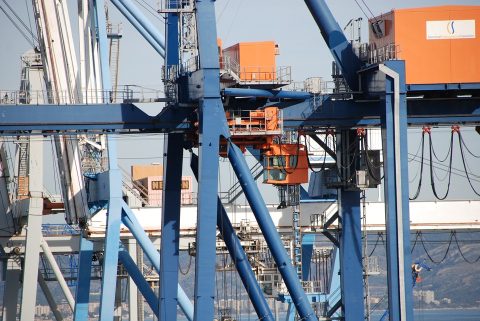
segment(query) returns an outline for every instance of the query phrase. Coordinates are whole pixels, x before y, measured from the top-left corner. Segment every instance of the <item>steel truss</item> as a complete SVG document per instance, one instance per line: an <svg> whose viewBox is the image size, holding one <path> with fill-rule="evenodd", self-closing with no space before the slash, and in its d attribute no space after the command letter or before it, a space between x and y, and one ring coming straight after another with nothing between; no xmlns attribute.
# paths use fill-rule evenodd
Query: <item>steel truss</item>
<svg viewBox="0 0 480 321"><path fill-rule="evenodd" d="M195 5L199 69L186 75L171 75L184 90L155 117L149 117L132 104L108 104L68 106L40 106L0 105L0 131L3 135L34 134L42 135L73 134L80 132L166 132L164 166L166 174L163 194L161 248L159 253L122 199L120 174L116 162L115 140L109 139L109 180L110 192L104 252L100 321L113 321L114 315L118 261L122 263L158 318L163 321L176 320L178 303L189 320L201 321L214 319L215 281L215 249L216 231L218 227L259 318L263 320L273 320L273 316L253 274L250 265L217 195L219 144L221 139L228 141L228 156L289 291L291 300L302 320L317 320L310 303L311 299L304 292L240 150L230 141L219 84L219 64L216 34L214 0L196 0ZM390 61L363 69L323 0L305 0L353 92L348 100L332 96L294 96L295 102L275 102L283 109L285 126L304 130L326 127L342 129L338 141L348 140L352 133L351 128L359 126L381 126L384 142L384 160L386 212L389 314L392 321L413 321L410 264L407 158L407 126L428 123L480 123L480 102L473 98L449 98L434 100L408 100L408 91L405 82L405 67L403 61ZM360 191L346 187L340 191L339 203L340 235L337 241L339 245L340 283L342 290L342 300L330 305L341 309L346 320L363 320L364 313L360 211ZM191 133L197 116L199 136L198 157L192 156L192 167L198 179L198 199L194 306L178 284L178 270L181 166L184 148L191 147L184 133ZM166 21L167 34L166 42L128 0L112 1L165 60L167 72L179 70L179 22L180 8L169 8ZM87 320L93 247L88 237L82 235L79 239L80 264L73 312L75 321ZM152 292L129 253L120 244L120 223L127 226L147 255L159 274L160 285L159 298ZM38 246L41 235L35 202L31 202L25 257L24 289L38 281L30 272L38 270ZM96 0L96 7L104 91L110 90L103 1ZM21 321L33 320L34 302L23 295ZM416 86L415 93L439 89ZM18 266L6 272L19 279ZM282 99L281 94L271 93L258 93ZM181 2L172 1L170 5L181 6ZM473 87L468 90L478 91L480 87ZM17 303L8 301L7 305L12 306Z"/></svg>

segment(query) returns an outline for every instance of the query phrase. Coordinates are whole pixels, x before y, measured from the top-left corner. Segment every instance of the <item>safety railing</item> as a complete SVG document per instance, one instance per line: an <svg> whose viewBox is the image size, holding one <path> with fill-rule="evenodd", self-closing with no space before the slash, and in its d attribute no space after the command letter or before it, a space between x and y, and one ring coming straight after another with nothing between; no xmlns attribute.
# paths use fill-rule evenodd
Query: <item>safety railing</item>
<svg viewBox="0 0 480 321"><path fill-rule="evenodd" d="M42 233L44 236L65 235L78 235L82 232L78 226L74 226L66 224L42 224Z"/></svg>
<svg viewBox="0 0 480 321"><path fill-rule="evenodd" d="M395 60L399 58L399 52L400 54L399 46L394 43L392 43L385 46L378 48L371 46L366 47L366 49L363 47L360 55L364 57L368 57L368 63L372 64L379 63L390 60ZM367 53L363 52L363 50L367 50Z"/></svg>
<svg viewBox="0 0 480 321"><path fill-rule="evenodd" d="M282 87L282 90L291 91L299 91L308 92L317 95L331 94L335 92L335 81L325 81L320 77L311 77L302 82L291 82L289 85Z"/></svg>
<svg viewBox="0 0 480 321"><path fill-rule="evenodd" d="M159 6L158 13L179 12L189 12L193 11L194 7L194 1L192 0L162 0L158 1Z"/></svg>
<svg viewBox="0 0 480 321"><path fill-rule="evenodd" d="M36 91L14 90L0 90L0 105L31 105L54 104L64 105L83 104L143 103L157 102L166 100L164 96L163 90L150 89L134 85L120 87L118 90L113 91L93 90L79 90L73 94L69 90L53 91Z"/></svg>

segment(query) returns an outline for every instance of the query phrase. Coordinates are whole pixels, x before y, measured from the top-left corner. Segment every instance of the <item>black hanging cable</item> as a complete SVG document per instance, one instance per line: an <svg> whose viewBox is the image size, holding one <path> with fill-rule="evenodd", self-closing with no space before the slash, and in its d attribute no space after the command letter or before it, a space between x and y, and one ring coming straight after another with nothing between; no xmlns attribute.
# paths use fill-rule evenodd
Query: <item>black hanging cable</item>
<svg viewBox="0 0 480 321"><path fill-rule="evenodd" d="M474 154L468 147L465 143L460 131L458 133L460 141L461 141L461 146L465 147L465 148L469 154L476 158L480 158L480 155Z"/></svg>
<svg viewBox="0 0 480 321"><path fill-rule="evenodd" d="M383 238L383 234L382 232L378 232L377 237L377 239L375 243L373 248L368 256L369 257L371 257L375 251L377 247L378 243L379 245L380 240L382 240L382 245L384 242Z"/></svg>
<svg viewBox="0 0 480 321"><path fill-rule="evenodd" d="M462 250L459 244L459 242L456 236L456 232L454 230L452 233L454 238L458 249L461 256L464 260L466 262L470 264L472 264L476 263L480 261L480 254L475 260L471 260L467 259Z"/></svg>
<svg viewBox="0 0 480 321"><path fill-rule="evenodd" d="M417 230L416 235L413 245L411 249L411 252L412 254L415 248L421 232L419 230L418 232Z"/></svg>
<svg viewBox="0 0 480 321"><path fill-rule="evenodd" d="M447 250L446 250L444 255L442 259L439 261L434 260L428 251L426 247L424 237L423 239L423 234L424 233L420 232L420 240L425 253L431 262L435 264L439 264L443 262L446 258L449 252L453 239L453 231L450 235L450 238L448 244Z"/></svg>
<svg viewBox="0 0 480 321"><path fill-rule="evenodd" d="M370 158L368 154L369 149L368 144L368 139L365 137L367 136L363 136L360 138L364 155L366 161L365 162L367 166L367 169L370 175L375 181L379 182L384 179L384 174L380 177L376 177L376 175L373 170L375 168L379 168L382 166L376 166Z"/></svg>
<svg viewBox="0 0 480 321"><path fill-rule="evenodd" d="M447 188L443 196L439 196L439 195L436 189L434 177L433 163L432 162L433 152L431 135L429 132L429 141L430 147L429 151L430 159L429 165L430 163L430 180L432 188L432 191L435 197L440 200L444 200L448 196L450 188L452 169L453 152L450 153L449 167L448 172L448 179ZM453 137L455 130L452 129L450 141L450 149L452 149L453 141Z"/></svg>
<svg viewBox="0 0 480 321"><path fill-rule="evenodd" d="M431 147L433 154L433 155L437 161L441 163L445 162L452 152L452 144L450 144L449 148L444 158L442 159L441 159L436 155L435 148L434 148L432 143L430 140ZM432 135L430 134L432 133L428 132L430 136Z"/></svg>
<svg viewBox="0 0 480 321"><path fill-rule="evenodd" d="M480 196L480 194L474 187L471 181L470 176L467 169L467 166L464 153L463 150L460 133L459 132L458 140L459 140L461 159L462 157L462 161L466 176L470 186L475 194L478 196Z"/></svg>
<svg viewBox="0 0 480 321"><path fill-rule="evenodd" d="M422 134L421 145L422 154L421 155L420 174L419 181L415 194L411 197L409 197L409 200L413 200L417 199L420 193L423 179L424 158L424 146L425 130Z"/></svg>

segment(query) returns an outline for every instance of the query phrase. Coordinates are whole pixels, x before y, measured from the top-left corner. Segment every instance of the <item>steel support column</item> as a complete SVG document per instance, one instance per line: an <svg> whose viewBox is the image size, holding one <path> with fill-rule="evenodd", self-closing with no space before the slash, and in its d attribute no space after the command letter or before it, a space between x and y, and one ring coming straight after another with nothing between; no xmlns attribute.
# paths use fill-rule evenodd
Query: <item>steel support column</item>
<svg viewBox="0 0 480 321"><path fill-rule="evenodd" d="M263 199L262 198L257 185L252 176L240 149L232 143L229 143L228 154L229 159L254 214L268 246L280 272L297 310L302 320L318 320L301 285L296 271L286 252L281 239L277 231Z"/></svg>
<svg viewBox="0 0 480 321"><path fill-rule="evenodd" d="M198 47L200 62L200 69L192 74L190 81L196 86L191 86L190 96L198 100L199 106L199 166L198 189L197 228L196 242L197 252L195 264L195 304L194 321L209 321L214 319L215 279L216 249L216 230L219 152L219 142L220 136L229 137L229 132L220 95L219 70L219 61L215 20L215 0L196 0L196 14Z"/></svg>
<svg viewBox="0 0 480 321"><path fill-rule="evenodd" d="M385 198L387 242L387 269L389 312L390 321L413 321L413 310L412 281L410 269L411 262L410 247L409 195L408 184L407 115L405 81L405 67L403 61L392 61L379 66L379 70L385 74L385 112L382 123L382 133L384 160L385 186L384 190Z"/></svg>
<svg viewBox="0 0 480 321"><path fill-rule="evenodd" d="M43 137L30 137L29 156L29 190L30 194L28 210L28 222L26 228L26 237L25 252L23 270L22 299L20 317L20 321L34 321L37 292L40 244L42 237L42 229L41 229L43 210Z"/></svg>
<svg viewBox="0 0 480 321"><path fill-rule="evenodd" d="M315 242L315 235L313 234L304 234L302 238L302 249L301 253L302 259L301 261L302 265L302 280L306 281L310 279L310 270L311 262L313 251L313 246Z"/></svg>
<svg viewBox="0 0 480 321"><path fill-rule="evenodd" d="M76 291L75 301L74 316L74 321L88 321L88 309L90 293L91 270L93 253L93 243L82 236L80 238L80 245L78 271Z"/></svg>
<svg viewBox="0 0 480 321"><path fill-rule="evenodd" d="M118 253L118 247L120 240L120 231L122 207L122 190L121 175L117 163L117 153L116 142L112 135L108 135L107 140L109 169L108 173L109 177L109 197L107 223L104 251L103 273L100 303L100 321L114 321L115 296L117 279ZM101 70L102 88L105 93L111 91L111 84L109 67L108 48L108 42L106 32L106 19L103 0L97 0L94 2L95 8L95 15L98 31L98 42ZM102 101L107 102L110 98L105 96Z"/></svg>
<svg viewBox="0 0 480 321"><path fill-rule="evenodd" d="M137 287L131 276L128 279L128 293L129 321L139 321L138 314L139 316L138 305L138 299L139 299ZM127 239L126 244L127 250L129 255L132 259L133 263L138 266L137 257L137 243L135 239Z"/></svg>
<svg viewBox="0 0 480 321"><path fill-rule="evenodd" d="M182 167L183 159L183 134L178 134L170 133L165 139L164 155L163 196L161 238L159 285L160 312L159 317L159 321L175 321L177 318L177 297L179 254L179 240L180 218Z"/></svg>
<svg viewBox="0 0 480 321"><path fill-rule="evenodd" d="M339 193L339 209L341 226L339 242L340 246L339 252L340 256L340 281L342 292L342 309L344 320L363 320L364 310L362 251L361 222L360 203L360 191L349 191L341 190Z"/></svg>
<svg viewBox="0 0 480 321"><path fill-rule="evenodd" d="M164 164L162 208L162 217L160 259L159 288L159 321L176 321L178 301L177 297L179 257L179 238L180 220L181 188L183 157L183 145L184 141L183 134L179 133L170 133L165 138L164 149ZM179 13L175 12L167 13L166 22L167 45L165 65L166 64L167 79L170 79L171 67L177 67L179 63ZM181 4L177 2L172 2L168 4L168 9L175 9Z"/></svg>
<svg viewBox="0 0 480 321"><path fill-rule="evenodd" d="M17 311L18 295L21 285L20 280L22 272L19 258L16 259L9 259L5 262L7 263L5 278L5 285L3 297L3 306L2 321L17 321Z"/></svg>
<svg viewBox="0 0 480 321"><path fill-rule="evenodd" d="M220 198L217 197L218 210L217 215L217 225L221 236L235 265L247 293L260 321L275 321L274 317L261 289L256 279L251 266L238 237L237 236ZM198 156L192 153L191 166L193 172L196 178L198 177Z"/></svg>

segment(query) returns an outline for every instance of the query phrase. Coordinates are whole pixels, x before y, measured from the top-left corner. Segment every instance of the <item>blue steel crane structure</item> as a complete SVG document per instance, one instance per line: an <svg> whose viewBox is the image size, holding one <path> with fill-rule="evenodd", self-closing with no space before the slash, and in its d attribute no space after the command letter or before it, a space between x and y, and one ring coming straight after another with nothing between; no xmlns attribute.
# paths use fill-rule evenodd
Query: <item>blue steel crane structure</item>
<svg viewBox="0 0 480 321"><path fill-rule="evenodd" d="M167 1L166 40L161 37L129 0L114 0L114 4L165 59L167 77L175 81L177 96L156 117L147 116L133 104L109 104L105 96L105 104L60 106L56 105L22 106L0 105L0 130L2 135L33 134L50 135L83 132L123 132L133 130L163 132L167 134L165 142L165 174L160 255L155 249L122 199L120 176L116 162L115 140L109 140L109 185L110 193L104 254L100 321L113 321L117 263L121 261L161 321L176 320L178 303L189 320L214 320L215 281L215 242L217 224L231 255L235 257L237 268L260 320L273 320L273 316L254 277L238 240L218 199L218 161L220 139L228 143L228 157L240 182L294 303L301 320L317 320L248 168L241 152L229 139L230 134L226 121L219 80L219 61L216 34L214 0L194 0L199 64L197 70L179 73L179 14L186 1ZM227 89L222 94L236 96L259 96L288 100L274 103L283 109L285 127L307 131L322 127L337 128L339 141L338 161L344 165L355 164L355 156L347 153L353 127L381 126L383 134L386 213L389 315L391 321L413 321L409 226L407 159L407 125L480 122L480 107L477 99L438 97L434 100L406 100L408 92L468 91L478 95L480 84L458 84L454 86L406 86L405 81L405 66L403 61L392 61L371 65L362 64L323 0L305 0L351 91L346 99L326 95L314 100L308 95L274 90ZM342 298L340 303L345 321L364 320L362 255L361 251L360 192L348 181L339 191L339 213L341 228L339 239ZM198 159L194 156L192 166L198 180L198 199L194 307L178 284L178 270L181 166L183 149L193 146L184 134L198 130ZM159 298L152 293L135 264L118 242L121 221L126 225L143 248L159 274L160 285ZM87 319L92 248L89 238L81 238L79 268L74 315L78 321ZM106 25L103 0L95 3L102 70L103 89L109 91Z"/></svg>

